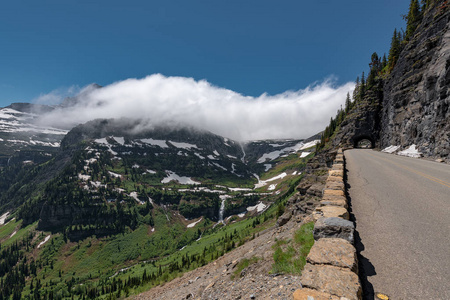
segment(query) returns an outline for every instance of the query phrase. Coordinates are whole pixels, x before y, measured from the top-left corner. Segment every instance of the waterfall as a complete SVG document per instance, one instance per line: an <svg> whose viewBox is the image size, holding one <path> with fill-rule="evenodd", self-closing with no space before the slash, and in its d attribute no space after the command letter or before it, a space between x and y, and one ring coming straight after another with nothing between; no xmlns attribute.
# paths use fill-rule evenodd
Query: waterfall
<svg viewBox="0 0 450 300"><path fill-rule="evenodd" d="M255 173L251 174L256 178L257 178L259 184L260 180L260 177Z"/></svg>
<svg viewBox="0 0 450 300"><path fill-rule="evenodd" d="M218 224L220 223L224 223L223 219L225 206L226 199L232 197L228 195L221 195L219 196L222 201L221 204L219 211L219 219Z"/></svg>
<svg viewBox="0 0 450 300"><path fill-rule="evenodd" d="M246 154L244 149L241 143L239 144L243 153L243 155L241 159L241 160L245 165L245 158Z"/></svg>

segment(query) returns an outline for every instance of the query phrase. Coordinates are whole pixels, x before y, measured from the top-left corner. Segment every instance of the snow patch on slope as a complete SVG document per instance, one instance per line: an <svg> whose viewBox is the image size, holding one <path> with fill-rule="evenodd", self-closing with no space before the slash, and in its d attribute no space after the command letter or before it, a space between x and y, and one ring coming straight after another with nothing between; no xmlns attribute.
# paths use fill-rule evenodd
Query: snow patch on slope
<svg viewBox="0 0 450 300"><path fill-rule="evenodd" d="M197 224L202 221L203 217L201 218L197 221L194 222L187 225L187 228L192 228Z"/></svg>
<svg viewBox="0 0 450 300"><path fill-rule="evenodd" d="M302 152L299 157L302 158L306 157L312 152Z"/></svg>
<svg viewBox="0 0 450 300"><path fill-rule="evenodd" d="M400 147L400 146L391 145L387 147L380 151L382 152L389 153L391 154L397 151Z"/></svg>
<svg viewBox="0 0 450 300"><path fill-rule="evenodd" d="M182 142L177 142L169 141L169 143L178 148L187 149L185 150L193 149L191 148L199 149L196 145Z"/></svg>
<svg viewBox="0 0 450 300"><path fill-rule="evenodd" d="M320 143L320 140L314 140L312 141L307 143L302 146L299 150L302 150L307 149L314 146L319 143Z"/></svg>
<svg viewBox="0 0 450 300"><path fill-rule="evenodd" d="M5 221L9 214L9 212L8 212L4 213L4 214L0 216L0 225L2 225L6 222Z"/></svg>
<svg viewBox="0 0 450 300"><path fill-rule="evenodd" d="M267 206L260 201L257 205L253 206L247 207L247 211L254 211L256 209L259 214L260 212L264 211Z"/></svg>
<svg viewBox="0 0 450 300"><path fill-rule="evenodd" d="M405 156L414 158L418 158L422 156L422 152L421 154L416 148L416 145L414 144L408 148L404 150L397 153L397 155Z"/></svg>
<svg viewBox="0 0 450 300"><path fill-rule="evenodd" d="M177 181L181 184L202 184L199 182L197 182L193 180L189 177L181 176L177 175L175 172L168 170L166 170L166 173L168 176L164 178L161 182L162 183L168 183L173 180Z"/></svg>
<svg viewBox="0 0 450 300"><path fill-rule="evenodd" d="M292 153L295 153L301 150L309 148L321 141L317 140L314 140L316 141L312 141L305 144L302 142L296 144L296 145L288 147L268 153L263 154L258 160L257 162L259 163L263 163L267 161L268 160L273 160L278 158L279 157L285 157ZM282 144L269 144L272 146L282 146Z"/></svg>
<svg viewBox="0 0 450 300"><path fill-rule="evenodd" d="M149 144L154 146L158 146L162 148L168 148L166 141L162 140L155 140L151 138L147 138L149 139L141 139L140 141L146 144Z"/></svg>
<svg viewBox="0 0 450 300"><path fill-rule="evenodd" d="M258 180L258 181L257 185L256 183L254 189L261 187L262 187L268 184L268 182L274 181L280 179L282 179L288 175L286 174L288 173L284 172L278 175L273 177L266 180L260 180L258 176L256 176Z"/></svg>
<svg viewBox="0 0 450 300"><path fill-rule="evenodd" d="M37 247L38 248L39 248L47 242L48 242L49 238L50 240L51 235L47 236L44 240L45 241L40 242Z"/></svg>
<svg viewBox="0 0 450 300"><path fill-rule="evenodd" d="M113 137L113 138L115 141L123 146L125 143L124 137Z"/></svg>

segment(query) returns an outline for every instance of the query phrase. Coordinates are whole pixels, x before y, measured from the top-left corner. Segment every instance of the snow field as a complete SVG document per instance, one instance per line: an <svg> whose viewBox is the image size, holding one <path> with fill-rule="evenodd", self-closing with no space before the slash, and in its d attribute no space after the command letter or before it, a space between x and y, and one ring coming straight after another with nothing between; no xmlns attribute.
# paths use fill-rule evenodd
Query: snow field
<svg viewBox="0 0 450 300"><path fill-rule="evenodd" d="M197 221L194 222L187 225L187 228L192 228L197 224L202 221L203 217L201 218Z"/></svg>
<svg viewBox="0 0 450 300"><path fill-rule="evenodd" d="M50 240L51 235L49 235L43 240L45 241L40 242L37 247L38 248L39 248L47 242L48 242L49 238Z"/></svg>
<svg viewBox="0 0 450 300"><path fill-rule="evenodd" d="M202 184L199 182L197 182L193 180L189 177L181 176L177 175L176 173L172 171L166 170L166 174L169 175L163 179L162 179L161 183L168 183L173 180L177 181L181 184Z"/></svg>
<svg viewBox="0 0 450 300"><path fill-rule="evenodd" d="M406 149L397 153L397 155L410 157L414 158L418 158L422 156L422 154L416 149L416 145L412 144L414 145L412 145Z"/></svg>
<svg viewBox="0 0 450 300"><path fill-rule="evenodd" d="M259 213L263 211L264 211L267 206L267 205L264 204L260 201L257 205L253 206L247 207L247 211L254 211L256 209L257 212Z"/></svg>

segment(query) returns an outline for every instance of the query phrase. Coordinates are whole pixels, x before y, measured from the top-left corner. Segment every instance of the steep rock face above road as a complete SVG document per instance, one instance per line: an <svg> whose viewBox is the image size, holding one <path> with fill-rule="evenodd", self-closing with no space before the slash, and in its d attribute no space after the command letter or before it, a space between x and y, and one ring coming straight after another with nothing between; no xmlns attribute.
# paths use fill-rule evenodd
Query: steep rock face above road
<svg viewBox="0 0 450 300"><path fill-rule="evenodd" d="M361 139L368 139L373 143L371 147L379 147L380 119L380 110L381 106L379 97L371 93L365 98L356 104L353 110L347 115L345 120L341 123L341 127L333 140L333 144L334 148L342 147L347 148L355 147Z"/></svg>
<svg viewBox="0 0 450 300"><path fill-rule="evenodd" d="M424 11L423 17L414 34L408 42L403 41L404 47L392 71L388 74L379 74L381 81L379 86L369 87L363 97L357 100L340 124L332 142L334 148L339 146L346 148L356 147L360 140L367 139L373 142L371 146L382 149L391 145L400 146L399 150L403 150L414 144L422 156L440 158L450 162L450 13L450 5L445 1L437 1Z"/></svg>
<svg viewBox="0 0 450 300"><path fill-rule="evenodd" d="M425 156L448 158L450 151L450 113L449 109L450 99L450 12L448 5L442 4L437 4L425 13L422 22L418 27L414 35L401 53L397 63L384 86L384 97L381 118L380 147L384 148L390 145L398 145L405 147L414 144L418 146L418 150Z"/></svg>

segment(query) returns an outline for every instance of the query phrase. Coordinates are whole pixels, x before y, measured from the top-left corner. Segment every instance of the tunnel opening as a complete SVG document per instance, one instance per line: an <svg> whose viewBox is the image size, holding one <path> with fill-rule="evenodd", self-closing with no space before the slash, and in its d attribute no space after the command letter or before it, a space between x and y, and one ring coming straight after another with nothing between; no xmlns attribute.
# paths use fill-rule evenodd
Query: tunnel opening
<svg viewBox="0 0 450 300"><path fill-rule="evenodd" d="M367 148L367 149L371 148L375 148L375 143L372 137L364 135L364 136L353 137L353 147L356 148Z"/></svg>

